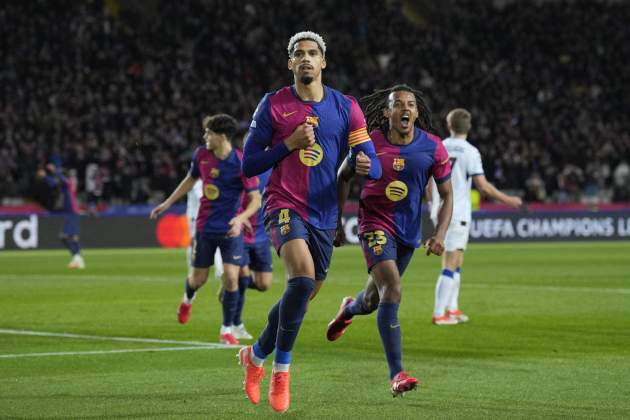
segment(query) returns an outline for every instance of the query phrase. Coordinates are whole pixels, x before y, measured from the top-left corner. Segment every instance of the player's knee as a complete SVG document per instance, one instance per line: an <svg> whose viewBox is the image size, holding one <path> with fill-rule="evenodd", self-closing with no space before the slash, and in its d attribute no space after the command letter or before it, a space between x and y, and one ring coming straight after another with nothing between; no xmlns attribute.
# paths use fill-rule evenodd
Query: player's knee
<svg viewBox="0 0 630 420"><path fill-rule="evenodd" d="M287 286L287 290L292 293L302 296L310 297L315 288L315 281L309 278L305 277L297 277L289 280Z"/></svg>
<svg viewBox="0 0 630 420"><path fill-rule="evenodd" d="M257 289L262 292L269 290L271 286L272 281L272 277L271 273L255 273L254 276L254 282L256 286Z"/></svg>
<svg viewBox="0 0 630 420"><path fill-rule="evenodd" d="M401 288L399 284L397 285L386 285L383 290L382 297L381 295L380 303L394 303L399 304L401 301Z"/></svg>
<svg viewBox="0 0 630 420"><path fill-rule="evenodd" d="M239 285L239 281L237 276L225 273L223 277L222 278L223 285L226 290L232 292L238 290Z"/></svg>

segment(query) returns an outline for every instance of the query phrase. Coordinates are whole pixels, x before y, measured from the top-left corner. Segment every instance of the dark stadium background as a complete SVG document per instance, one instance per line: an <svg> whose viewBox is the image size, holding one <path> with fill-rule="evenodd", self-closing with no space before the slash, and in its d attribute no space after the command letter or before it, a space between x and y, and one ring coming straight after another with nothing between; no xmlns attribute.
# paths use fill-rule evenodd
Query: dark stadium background
<svg viewBox="0 0 630 420"><path fill-rule="evenodd" d="M128 214L129 205L133 205L132 215L143 214L172 190L187 171L193 148L201 142L201 116L222 111L235 115L244 129L262 95L291 82L291 74L286 68L286 42L292 33L309 28L323 34L328 44L328 63L323 82L357 97L402 81L423 90L431 107L436 133L446 137L444 118L447 111L457 106L466 107L473 113L472 143L479 147L488 179L500 188L524 197L529 210L579 211L606 210L628 212L630 197L630 105L629 38L630 3L621 1L386 1L382 0L336 1L167 1L8 1L0 3L0 32L3 64L0 69L0 214L46 214L44 208L55 210L56 198L34 178L37 170L50 160L62 165L77 178L80 201L89 214ZM481 208L490 212L497 207L482 201Z"/></svg>

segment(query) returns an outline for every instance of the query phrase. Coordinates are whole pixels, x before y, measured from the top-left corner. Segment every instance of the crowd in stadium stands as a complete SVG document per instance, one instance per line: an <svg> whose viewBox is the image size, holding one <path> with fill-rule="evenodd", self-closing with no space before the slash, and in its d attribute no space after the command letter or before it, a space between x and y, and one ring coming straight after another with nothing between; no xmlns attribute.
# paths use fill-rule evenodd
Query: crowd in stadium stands
<svg viewBox="0 0 630 420"><path fill-rule="evenodd" d="M226 112L236 116L245 128L262 94L290 82L284 52L289 37L298 30L311 29L323 34L328 44L328 67L323 75L325 83L358 97L402 81L425 91L433 110L436 132L445 137L444 115L453 107L467 107L473 114L472 142L480 148L487 177L500 188L520 192L526 201L592 203L630 201L630 72L623 70L630 61L630 3L603 1L506 2L499 7L492 2L454 0L445 14L404 13L399 1L361 0L351 2L287 0L127 1L54 1L0 2L0 30L3 64L0 68L0 201L9 197L34 197L40 193L35 172L50 160L77 174L80 195L93 203L155 203L171 190L187 171L193 147L201 141L201 118L206 113Z"/></svg>

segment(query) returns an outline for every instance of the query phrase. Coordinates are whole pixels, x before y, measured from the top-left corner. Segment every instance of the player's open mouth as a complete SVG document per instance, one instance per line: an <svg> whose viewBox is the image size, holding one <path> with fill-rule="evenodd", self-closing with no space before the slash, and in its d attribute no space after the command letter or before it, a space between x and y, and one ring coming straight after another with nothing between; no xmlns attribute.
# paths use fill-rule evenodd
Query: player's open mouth
<svg viewBox="0 0 630 420"><path fill-rule="evenodd" d="M403 114L401 117L401 126L404 128L408 128L409 126L410 120L410 116L407 114Z"/></svg>
<svg viewBox="0 0 630 420"><path fill-rule="evenodd" d="M302 65L298 68L302 71L306 71L313 70L313 67L310 65Z"/></svg>

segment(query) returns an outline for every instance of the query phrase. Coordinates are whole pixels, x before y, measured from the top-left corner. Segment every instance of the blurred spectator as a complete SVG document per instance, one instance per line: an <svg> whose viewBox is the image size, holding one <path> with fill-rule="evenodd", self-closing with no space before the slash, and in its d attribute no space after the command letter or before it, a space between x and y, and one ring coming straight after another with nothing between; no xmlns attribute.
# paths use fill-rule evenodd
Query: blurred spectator
<svg viewBox="0 0 630 420"><path fill-rule="evenodd" d="M630 73L621 71L630 60L630 2L584 0L479 2L460 0L434 6L449 11L432 15L428 8L420 26L403 14L402 1L364 0L349 2L321 0L304 15L307 2L290 0L197 0L138 2L120 0L117 13L107 8L112 2L59 0L0 1L0 30L3 64L0 69L0 198L29 195L37 168L49 160L77 170L79 193L92 204L158 202L188 170L189 152L201 140L200 121L204 114L224 112L237 116L246 127L260 96L285 84L290 75L277 51L283 51L291 34L308 28L320 32L326 39L332 65L325 70L325 83L358 97L401 81L425 90L439 135L447 134L442 124L446 111L457 106L469 108L475 117L470 139L480 148L489 179L502 189L520 190L534 199L580 201L587 187L588 200L630 200L627 184L613 184L612 167L621 179L629 164L617 160L630 154L630 96L623 90L630 85Z"/></svg>

